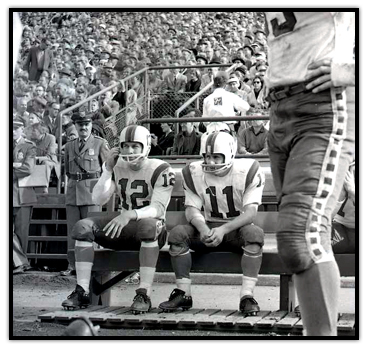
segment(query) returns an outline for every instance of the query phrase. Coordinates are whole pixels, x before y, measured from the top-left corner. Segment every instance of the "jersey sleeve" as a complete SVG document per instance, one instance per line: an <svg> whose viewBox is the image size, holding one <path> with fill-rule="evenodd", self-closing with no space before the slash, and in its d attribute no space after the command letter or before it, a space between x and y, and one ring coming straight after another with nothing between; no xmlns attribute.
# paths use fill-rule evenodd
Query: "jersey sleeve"
<svg viewBox="0 0 368 349"><path fill-rule="evenodd" d="M166 163L162 171L155 172L157 173L153 187L153 191L150 204L147 207L154 207L157 211L157 217L160 217L164 215L171 198L171 194L175 184L175 173L171 167ZM147 210L146 207L142 209L135 210L138 212L141 210Z"/></svg>
<svg viewBox="0 0 368 349"><path fill-rule="evenodd" d="M183 178L183 185L185 197L185 207L189 206L194 207L200 210L201 210L202 206L203 206L202 201L200 197L197 193L194 184L193 178L190 171L189 165L188 165L183 168L182 172Z"/></svg>
<svg viewBox="0 0 368 349"><path fill-rule="evenodd" d="M253 165L250 168L246 177L245 191L243 197L243 207L250 204L255 204L260 205L262 202L262 196L265 183L265 176L260 165L259 165L258 161L254 161Z"/></svg>

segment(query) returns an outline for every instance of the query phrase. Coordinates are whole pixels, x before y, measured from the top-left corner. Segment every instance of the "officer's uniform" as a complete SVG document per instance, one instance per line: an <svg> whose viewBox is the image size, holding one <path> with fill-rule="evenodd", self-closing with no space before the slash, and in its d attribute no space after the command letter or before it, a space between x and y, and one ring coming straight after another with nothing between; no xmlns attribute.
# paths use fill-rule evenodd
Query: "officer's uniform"
<svg viewBox="0 0 368 349"><path fill-rule="evenodd" d="M36 148L34 143L22 137L16 141L13 141L13 227L13 263L15 268L21 266L28 267L29 265L28 260L26 255L28 243L29 223L32 207L37 201L36 193L33 187L19 188L18 179L28 176L33 172L35 164ZM19 121L17 126L23 126L23 122ZM13 123L17 124L15 120Z"/></svg>
<svg viewBox="0 0 368 349"><path fill-rule="evenodd" d="M66 197L66 206L68 233L68 249L74 249L75 241L71 237L71 232L74 225L79 220L87 217L88 212L95 212L100 211L100 207L93 202L92 197L93 188L97 182L102 170L102 164L107 158L109 150L108 144L106 140L95 135L91 134L80 150L80 138L78 138L66 143L65 148L65 171L68 178ZM87 121L87 117L83 119L76 119L76 122L83 120Z"/></svg>

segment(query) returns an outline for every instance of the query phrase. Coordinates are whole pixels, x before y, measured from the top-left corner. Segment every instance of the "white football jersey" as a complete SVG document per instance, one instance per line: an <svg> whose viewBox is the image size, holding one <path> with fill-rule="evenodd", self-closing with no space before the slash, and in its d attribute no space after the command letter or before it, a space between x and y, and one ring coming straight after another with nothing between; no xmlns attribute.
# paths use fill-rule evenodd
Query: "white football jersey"
<svg viewBox="0 0 368 349"><path fill-rule="evenodd" d="M265 182L265 177L259 164L256 160L248 159L235 159L232 167L227 175L222 177L202 172L201 161L193 162L182 169L185 198L185 205L194 207L200 210L203 206L206 221L211 222L222 222L231 220L243 213L246 205L253 204L261 205L262 195Z"/></svg>
<svg viewBox="0 0 368 349"><path fill-rule="evenodd" d="M268 55L269 68L266 74L266 82L269 88L280 86L295 84L305 81L305 77L309 64L315 61L327 58L331 58L337 62L349 62L353 61L353 51L355 31L355 16L354 12L266 12L266 19L268 36L267 40L269 48L269 57Z"/></svg>
<svg viewBox="0 0 368 349"><path fill-rule="evenodd" d="M120 197L122 210L127 210L140 209L153 203L162 208L163 214L158 219L165 219L165 213L171 197L171 193L175 183L175 173L168 163L158 159L146 159L142 167L139 171L135 171L130 168L127 162L123 161L119 158L114 168L113 179L116 185L118 194Z"/></svg>

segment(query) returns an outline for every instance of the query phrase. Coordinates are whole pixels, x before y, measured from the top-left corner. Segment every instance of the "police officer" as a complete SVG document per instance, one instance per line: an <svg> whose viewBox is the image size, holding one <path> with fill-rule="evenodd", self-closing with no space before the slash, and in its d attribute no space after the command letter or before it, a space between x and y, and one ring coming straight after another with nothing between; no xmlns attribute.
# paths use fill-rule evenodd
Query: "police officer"
<svg viewBox="0 0 368 349"><path fill-rule="evenodd" d="M17 118L13 120L13 267L14 265L13 274L19 274L31 268L26 255L28 243L29 222L33 204L37 202L36 194L33 187L29 187L19 188L18 180L32 174L35 165L36 149L34 143L28 140L23 137L24 123L21 119Z"/></svg>
<svg viewBox="0 0 368 349"><path fill-rule="evenodd" d="M108 144L106 140L92 134L92 121L90 115L83 116L75 113L72 118L75 124L78 134L77 138L66 143L65 148L65 171L68 178L66 197L66 206L68 239L68 250L74 249L75 241L71 237L71 232L74 225L79 220L87 217L88 212L95 212L100 211L100 207L93 202L92 197L92 189L97 182L102 170L101 167L107 157L109 150ZM68 269L60 273L64 276L75 275L75 266L69 262Z"/></svg>

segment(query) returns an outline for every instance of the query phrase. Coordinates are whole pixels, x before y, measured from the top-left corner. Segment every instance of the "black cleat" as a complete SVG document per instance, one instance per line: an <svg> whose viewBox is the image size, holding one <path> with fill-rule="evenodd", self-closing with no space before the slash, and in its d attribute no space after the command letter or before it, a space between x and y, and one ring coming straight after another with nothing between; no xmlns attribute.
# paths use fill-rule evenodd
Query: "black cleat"
<svg viewBox="0 0 368 349"><path fill-rule="evenodd" d="M249 295L246 295L242 297L240 301L239 310L240 312L247 316L249 315L254 316L260 311L260 307L259 307L257 302L253 297Z"/></svg>
<svg viewBox="0 0 368 349"><path fill-rule="evenodd" d="M187 310L191 308L192 308L193 304L192 297L190 296L185 296L185 292L177 288L175 289L174 289L170 295L169 300L160 304L159 307L161 309L165 312L170 312L175 311L180 308L182 308L182 310Z"/></svg>
<svg viewBox="0 0 368 349"><path fill-rule="evenodd" d="M90 304L90 298L89 293L86 292L82 287L77 284L77 285L74 291L68 296L66 300L62 302L62 308L63 306L65 310L74 310L78 308L85 308L89 306Z"/></svg>
<svg viewBox="0 0 368 349"><path fill-rule="evenodd" d="M143 288L140 288L136 290L136 295L133 300L133 303L131 307L131 311L134 315L146 313L150 311L151 307L151 301L149 296L147 296L147 290Z"/></svg>

